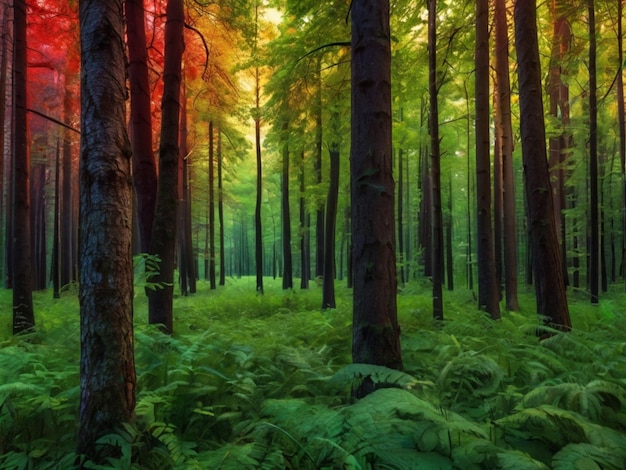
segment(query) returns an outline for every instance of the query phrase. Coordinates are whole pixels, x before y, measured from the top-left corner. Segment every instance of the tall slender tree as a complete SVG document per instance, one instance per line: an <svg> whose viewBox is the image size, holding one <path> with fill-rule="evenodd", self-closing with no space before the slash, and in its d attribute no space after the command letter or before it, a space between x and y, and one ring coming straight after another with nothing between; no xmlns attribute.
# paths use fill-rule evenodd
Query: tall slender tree
<svg viewBox="0 0 626 470"><path fill-rule="evenodd" d="M289 193L290 193L290 164L290 160L289 139L288 135L289 129L289 122L285 121L282 129L283 133L282 138L282 160L281 183L281 195L282 253L283 262L282 285L282 289L293 289L293 284L292 254L291 247L291 223Z"/></svg>
<svg viewBox="0 0 626 470"><path fill-rule="evenodd" d="M479 294L478 298L479 308L486 310L492 318L496 319L500 318L499 293L496 276L494 247L491 217L491 181L490 158L489 121L489 85L490 81L489 66L489 0L476 0L476 38L475 59L476 63L475 82L475 98L476 166L477 225L477 245Z"/></svg>
<svg viewBox="0 0 626 470"><path fill-rule="evenodd" d="M509 47L507 9L505 0L495 0L495 65L498 88L499 124L500 132L503 190L503 239L505 298L505 305L507 310L515 311L519 310L517 279L517 239L515 193L513 162L513 137L511 119L511 98L509 68Z"/></svg>
<svg viewBox="0 0 626 470"><path fill-rule="evenodd" d="M152 224L155 210L157 182L156 162L152 145L152 126L151 97L148 70L148 59L145 28L145 9L143 0L125 0L126 29L128 53L128 75L130 90L130 136L133 153L133 180L137 203L137 210L140 244L141 251L147 253L151 248Z"/></svg>
<svg viewBox="0 0 626 470"><path fill-rule="evenodd" d="M176 228L178 196L178 184L180 93L182 74L181 68L184 45L183 33L184 21L184 8L182 0L168 0L166 11L164 85L161 108L162 112L159 157L159 175L155 213L153 224L151 252L160 258L158 270L153 279L160 284L160 288L149 291L149 323L161 325L167 333L173 332L173 282L175 259Z"/></svg>
<svg viewBox="0 0 626 470"><path fill-rule="evenodd" d="M590 217L589 232L590 230L589 275L590 299L592 304L597 304L599 300L600 276L600 232L599 209L598 170L598 148L597 125L597 105L596 38L595 15L595 0L588 0L587 4L588 8L589 59L589 88L588 92L589 100L589 171Z"/></svg>
<svg viewBox="0 0 626 470"><path fill-rule="evenodd" d="M433 317L438 320L443 320L444 313L443 308L443 286L444 268L443 245L443 225L441 187L440 143L439 132L438 92L439 86L436 49L437 49L436 31L437 21L437 0L428 0L428 41L429 63L429 92L430 108L429 117L431 194L431 224L432 230L431 245Z"/></svg>
<svg viewBox="0 0 626 470"><path fill-rule="evenodd" d="M131 249L132 215L131 147L126 128L126 66L122 0L84 0L80 2L81 86L80 245L80 305L81 327L80 402L77 452L103 465L108 457L120 457L120 446L97 442L99 438L116 431L121 424L133 420L136 382L133 347L133 267Z"/></svg>
<svg viewBox="0 0 626 470"><path fill-rule="evenodd" d="M391 121L391 65L389 7L389 0L353 0L351 9L352 27L351 62L352 66L351 78L352 86L351 183L353 255L353 333L352 354L354 363L376 364L398 369L403 368L397 318L394 202L395 186L392 174ZM359 394L365 394L373 390L373 384L364 383Z"/></svg>
<svg viewBox="0 0 626 470"><path fill-rule="evenodd" d="M542 98L541 76L536 19L536 0L518 0L515 4L514 14L515 30L515 42L518 60L518 70L520 97L520 112L522 147L529 228L531 240L531 249L538 314L546 317L552 325L567 330L571 328L571 323L564 284L561 258L552 201L546 146L544 116Z"/></svg>
<svg viewBox="0 0 626 470"><path fill-rule="evenodd" d="M14 127L12 169L13 179L13 195L12 200L13 206L12 223L13 231L12 235L13 243L12 275L13 283L13 333L17 334L34 328L35 324L32 294L31 253L30 198L30 154L28 134L27 107L27 16L25 0L14 0L14 26L13 35L14 39L13 54Z"/></svg>

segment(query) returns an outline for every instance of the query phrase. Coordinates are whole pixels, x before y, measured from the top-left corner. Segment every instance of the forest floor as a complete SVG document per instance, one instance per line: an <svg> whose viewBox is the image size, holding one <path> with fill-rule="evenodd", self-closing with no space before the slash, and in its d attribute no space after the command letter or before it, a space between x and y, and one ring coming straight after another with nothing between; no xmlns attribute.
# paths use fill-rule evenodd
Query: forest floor
<svg viewBox="0 0 626 470"><path fill-rule="evenodd" d="M254 278L228 279L226 286L210 291L206 282L199 282L197 294L175 298L174 336L168 337L147 325L147 303L142 289L137 288L135 301L137 390L136 422L102 439L120 445L121 457L100 468L258 469L413 468L440 469L621 469L626 468L626 296L618 286L593 307L584 292L569 292L573 332L563 333L546 328L534 314L534 298L530 289L521 295L522 312L507 312L496 323L477 311L472 291L444 292L446 321L433 322L429 285L410 283L397 296L405 371L399 372L380 367L350 364L351 292L337 282L337 309L321 311L321 288L312 282L310 290L282 291L279 280L266 279L265 295L256 295ZM79 310L76 289L68 289L56 301L50 292L35 293L37 332L18 338L10 337L11 292L0 293L0 469L65 469L73 466L79 391ZM350 391L368 376L381 388L362 400L354 401ZM551 333L540 342L538 334Z"/></svg>

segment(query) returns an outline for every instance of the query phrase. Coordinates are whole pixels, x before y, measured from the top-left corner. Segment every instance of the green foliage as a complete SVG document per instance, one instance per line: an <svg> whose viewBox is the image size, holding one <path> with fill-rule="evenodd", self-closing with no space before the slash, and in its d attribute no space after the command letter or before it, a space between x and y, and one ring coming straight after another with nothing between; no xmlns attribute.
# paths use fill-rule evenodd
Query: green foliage
<svg viewBox="0 0 626 470"><path fill-rule="evenodd" d="M139 294L135 300L137 389L136 420L101 438L101 443L115 446L119 453L101 465L83 461L84 468L258 469L263 468L335 469L410 468L414 461L434 469L514 469L625 468L626 458L626 365L624 325L620 314L597 316L597 311L573 302L574 323L585 327L566 334L551 330L552 337L539 341L537 333L545 330L539 319L511 312L495 323L476 310L470 292L448 293L446 322L432 322L426 287L408 283L399 298L405 371L397 371L378 366L350 363L350 291L338 288L338 308L329 313L319 311L319 291L282 291L278 282L268 282L264 297L254 294L253 280L243 279L214 292L201 282L197 295L175 298L176 334L170 337L146 324L146 300ZM74 451L78 401L78 308L76 298L64 298L53 302L37 293L39 331L16 339L6 334L0 342L0 468L72 468L78 459ZM378 390L357 402L351 393L367 377ZM623 310L621 297L601 308L611 313Z"/></svg>

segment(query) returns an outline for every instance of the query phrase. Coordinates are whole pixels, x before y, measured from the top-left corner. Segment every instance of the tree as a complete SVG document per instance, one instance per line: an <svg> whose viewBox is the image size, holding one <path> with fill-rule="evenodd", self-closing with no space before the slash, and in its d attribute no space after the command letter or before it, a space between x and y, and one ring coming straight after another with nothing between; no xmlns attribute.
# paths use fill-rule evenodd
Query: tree
<svg viewBox="0 0 626 470"><path fill-rule="evenodd" d="M289 124L286 119L283 125L281 160L282 167L281 172L281 196L282 250L283 263L282 284L282 289L293 289L293 284L292 256L291 247L291 221L290 212L289 189L290 175L289 166L290 154L288 133L289 129Z"/></svg>
<svg viewBox="0 0 626 470"><path fill-rule="evenodd" d="M13 335L33 329L35 325L32 294L31 253L30 198L30 155L28 134L27 105L27 17L25 0L14 0L14 46L13 50L14 126L12 171L13 189L12 201L13 205L12 225L13 229L12 237L13 241L12 275L13 283Z"/></svg>
<svg viewBox="0 0 626 470"><path fill-rule="evenodd" d="M149 323L161 325L166 332L171 333L173 329L172 309L173 305L173 279L175 259L176 226L178 197L179 125L180 109L180 92L182 77L181 66L184 47L183 33L184 21L184 9L182 0L168 0L166 12L165 41L165 63L163 80L164 84L161 108L162 112L159 157L159 175L155 213L153 224L151 253L158 256L160 260L158 270L153 279L160 284L159 289L149 290Z"/></svg>
<svg viewBox="0 0 626 470"><path fill-rule="evenodd" d="M600 262L600 234L599 211L598 170L598 147L597 124L597 100L596 49L595 9L594 0L588 0L589 63L589 88L588 92L589 100L589 178L590 204L590 221L589 225L590 235L589 257L590 261L589 272L590 299L592 304L597 304L599 300Z"/></svg>
<svg viewBox="0 0 626 470"><path fill-rule="evenodd" d="M402 361L397 318L395 247L394 199L395 189L392 175L391 120L391 67L389 9L389 0L354 0L351 7L352 27L351 60L352 72L351 190L353 253L353 336L352 355L354 363L367 363L402 369ZM372 391L373 383L361 390L362 395Z"/></svg>
<svg viewBox="0 0 626 470"><path fill-rule="evenodd" d="M137 202L137 209L140 243L141 251L147 253L150 249L153 222L155 207L157 184L156 164L152 144L152 123L150 86L148 72L148 58L146 45L144 0L125 0L125 9L127 29L128 63L128 74L130 90L130 136L133 153L133 180Z"/></svg>
<svg viewBox="0 0 626 470"><path fill-rule="evenodd" d="M477 246L479 290L478 299L479 308L484 309L495 319L500 318L499 293L496 276L494 247L491 217L491 183L490 160L489 119L489 0L476 0L476 41L475 58L476 62L475 83L475 89L476 117L475 121L476 135L476 181L477 211Z"/></svg>
<svg viewBox="0 0 626 470"><path fill-rule="evenodd" d="M433 317L438 320L443 320L443 295L442 288L444 272L443 241L443 223L441 193L441 184L440 145L438 115L438 92L439 86L436 49L437 45L436 36L436 26L437 4L436 0L428 0L428 31L429 63L429 92L430 108L429 119L430 149L431 201L432 205L431 216L432 237L431 238Z"/></svg>
<svg viewBox="0 0 626 470"><path fill-rule="evenodd" d="M103 464L107 456L119 456L119 446L96 443L99 438L116 430L121 424L132 420L135 403L135 375L133 345L133 267L131 251L132 209L131 148L126 129L126 63L123 34L122 0L85 0L80 2L80 24L82 77L81 84L81 122L80 219L80 311L81 321L80 402L77 452Z"/></svg>
<svg viewBox="0 0 626 470"><path fill-rule="evenodd" d="M508 27L506 4L505 0L495 0L495 27L496 55L495 65L498 88L499 123L500 132L503 190L503 218L505 302L506 310L519 311L519 306L517 290L517 246L515 196L513 164L513 138L511 118L509 63L509 50Z"/></svg>
<svg viewBox="0 0 626 470"><path fill-rule="evenodd" d="M322 309L331 308L336 308L335 289L335 244L338 200L340 171L340 154L339 133L337 129L339 118L339 113L334 109L331 117L334 126L333 133L333 141L330 145L330 175L328 193L326 201L325 237L324 254L322 305Z"/></svg>
<svg viewBox="0 0 626 470"><path fill-rule="evenodd" d="M517 0L514 11L515 39L518 61L518 75L520 95L520 112L522 148L529 227L531 238L531 247L537 306L537 313L546 317L550 323L565 330L571 329L571 325L561 264L561 259L553 207L546 147L544 117L541 90L541 75L536 20L536 2Z"/></svg>

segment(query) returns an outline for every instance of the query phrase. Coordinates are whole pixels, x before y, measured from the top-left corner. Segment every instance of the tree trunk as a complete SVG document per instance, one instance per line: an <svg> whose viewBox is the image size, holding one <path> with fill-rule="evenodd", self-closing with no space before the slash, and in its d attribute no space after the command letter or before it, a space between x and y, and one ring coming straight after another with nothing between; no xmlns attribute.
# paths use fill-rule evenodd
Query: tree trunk
<svg viewBox="0 0 626 470"><path fill-rule="evenodd" d="M224 287L226 274L225 253L224 221L223 194L223 187L222 168L223 164L222 145L221 129L218 129L217 138L217 156L218 200L219 239L220 266L219 271L219 285Z"/></svg>
<svg viewBox="0 0 626 470"><path fill-rule="evenodd" d="M397 219L398 247L397 252L399 256L398 265L398 269L400 276L400 285L403 287L406 281L405 272L405 267L406 259L404 245L404 223L403 218L404 180L403 182L404 177L403 172L404 166L403 149L399 148L397 153L398 157L398 173L397 196Z"/></svg>
<svg viewBox="0 0 626 470"><path fill-rule="evenodd" d="M289 178L290 180L289 161L290 157L288 139L289 126L286 121L283 126L282 161L281 184L281 194L282 250L283 263L282 280L282 289L293 289L293 274L292 263L291 240L291 225L289 195Z"/></svg>
<svg viewBox="0 0 626 470"><path fill-rule="evenodd" d="M32 270L33 290L44 290L47 286L47 271L46 264L47 256L46 243L47 239L46 222L46 207L45 186L47 169L45 164L37 164L31 168L31 175L30 194L31 208L30 212L31 224Z"/></svg>
<svg viewBox="0 0 626 470"><path fill-rule="evenodd" d="M60 298L60 206L60 158L61 152L59 140L57 138L57 143L55 159L55 163L54 204L52 252L51 267L51 276L53 287L53 298L56 299Z"/></svg>
<svg viewBox="0 0 626 470"><path fill-rule="evenodd" d="M168 0L166 12L167 18L165 29L165 55L164 84L161 109L162 113L159 158L159 176L155 214L153 225L151 253L157 255L160 259L158 271L153 278L153 281L161 284L159 288L149 292L149 323L160 325L166 333L173 333L173 293L178 196L178 182L180 91L182 78L181 67L184 44L183 36L184 18L183 0Z"/></svg>
<svg viewBox="0 0 626 470"><path fill-rule="evenodd" d="M506 310L519 311L517 269L517 237L514 176L512 155L513 151L513 137L511 119L511 99L509 69L509 53L508 24L506 6L506 0L496 0L495 4L496 40L496 73L498 85L498 100L500 111L502 171L503 179L503 232L505 299Z"/></svg>
<svg viewBox="0 0 626 470"><path fill-rule="evenodd" d="M133 154L133 180L137 203L137 210L141 251L147 253L150 249L157 188L157 182L156 163L152 145L152 124L151 97L148 70L148 61L146 44L144 0L125 0L125 10L127 30L128 64L128 76L130 91L130 137Z"/></svg>
<svg viewBox="0 0 626 470"><path fill-rule="evenodd" d="M317 84L315 100L315 142L314 171L316 179L316 183L319 187L322 183L322 142L323 138L322 117L322 95L321 70L321 59L319 59L317 66ZM316 240L315 277L318 278L323 275L325 255L324 254L324 243L325 239L324 222L325 210L323 201L319 201L316 212Z"/></svg>
<svg viewBox="0 0 626 470"><path fill-rule="evenodd" d="M479 291L478 298L478 306L488 312L493 319L500 319L499 292L496 276L494 247L491 217L491 184L490 161L489 118L489 83L490 79L489 66L489 0L476 0L476 64L475 87L476 119L475 123L476 133L476 175L477 213L477 251Z"/></svg>
<svg viewBox="0 0 626 470"><path fill-rule="evenodd" d="M122 0L80 1L81 58L82 77L81 84L80 249L80 283L81 343L80 377L81 393L77 452L103 465L107 457L120 457L121 449L116 445L96 444L98 439L117 430L120 425L133 419L136 382L133 351L133 265L131 251L132 213L131 148L126 129L126 63L123 38Z"/></svg>
<svg viewBox="0 0 626 470"><path fill-rule="evenodd" d="M626 291L626 191L626 126L624 92L623 66L621 66L617 75L617 102L619 133L619 154L621 166L623 199L622 222L622 250L621 269L624 280L624 287ZM622 0L617 0L617 9L618 13L617 17L618 25L617 41L618 45L618 63L623 64L624 57L623 50L623 7Z"/></svg>
<svg viewBox="0 0 626 470"><path fill-rule="evenodd" d="M324 253L325 257L323 275L323 284L322 309L332 308L336 308L335 289L335 241L339 186L340 168L340 162L339 143L335 142L330 145L330 173L328 193L326 201L325 240ZM339 118L334 112L333 119L336 122Z"/></svg>
<svg viewBox="0 0 626 470"><path fill-rule="evenodd" d="M12 268L13 288L13 334L21 333L34 328L35 324L32 296L31 250L30 203L30 156L27 114L27 65L26 61L27 51L27 16L25 0L14 0L14 34L13 77L14 103L14 140L12 170L13 179L13 264Z"/></svg>
<svg viewBox="0 0 626 470"><path fill-rule="evenodd" d="M447 291L454 291L454 278L453 245L453 224L452 220L453 208L453 199L452 176L449 172L449 184L448 211L446 229L446 261L447 283Z"/></svg>
<svg viewBox="0 0 626 470"><path fill-rule="evenodd" d="M0 68L0 125L2 129L6 129L7 91L8 57L10 53L9 40L9 16L10 8L9 4L3 4L0 44L1 49ZM8 210L5 213L5 207L12 207L10 206L5 206L4 190L5 192L5 177L6 169L4 164L5 158L4 154L5 144L5 132L0 132L0 149L4 149L0 153L0 250L5 251L5 256L0 255L0 279L6 281L8 272L11 266L7 264L5 237L6 233L2 231L2 225L9 226L6 222Z"/></svg>
<svg viewBox="0 0 626 470"><path fill-rule="evenodd" d="M437 46L436 29L437 4L436 0L428 0L428 40L429 62L429 93L430 107L429 118L430 152L431 213L430 224L432 232L431 240L432 288L433 316L434 320L443 320L444 316L443 305L443 284L444 268L443 245L443 227L442 214L440 148L438 106L438 94L439 86L436 50Z"/></svg>
<svg viewBox="0 0 626 470"><path fill-rule="evenodd" d="M301 263L301 289L309 289L310 271L310 214L306 211L305 194L306 189L305 182L305 155L303 151L301 154L300 183L299 213L300 225L300 241Z"/></svg>
<svg viewBox="0 0 626 470"><path fill-rule="evenodd" d="M212 119L209 123L209 156L208 167L209 201L208 205L209 209L208 229L209 231L209 275L210 289L216 289L216 272L215 227L215 214L214 167L214 127Z"/></svg>
<svg viewBox="0 0 626 470"><path fill-rule="evenodd" d="M255 118L255 142L256 164L256 193L255 216L255 246L256 292L262 295L264 291L263 282L263 248L262 225L262 168L260 119L260 74L258 66L255 72L256 111L257 115Z"/></svg>
<svg viewBox="0 0 626 470"><path fill-rule="evenodd" d="M402 363L397 316L395 247L394 198L395 191L392 173L391 124L391 62L388 0L354 0L351 8L352 22L351 71L352 91L351 174L353 257L353 335L352 354L354 363L367 363L402 369ZM372 391L373 387L365 385L356 395L363 395Z"/></svg>
<svg viewBox="0 0 626 470"><path fill-rule="evenodd" d="M589 226L590 234L590 262L589 271L590 299L592 304L597 304L599 300L600 268L600 241L599 212L598 175L598 152L597 129L597 105L596 50L595 9L594 0L588 0L589 32L589 167L590 199L590 222Z"/></svg>
<svg viewBox="0 0 626 470"><path fill-rule="evenodd" d="M515 38L518 61L518 71L520 95L520 113L522 146L528 215L538 314L545 316L552 325L567 330L571 329L571 324L563 279L563 272L553 208L546 148L544 117L542 99L541 72L540 67L536 20L536 0L515 2Z"/></svg>

